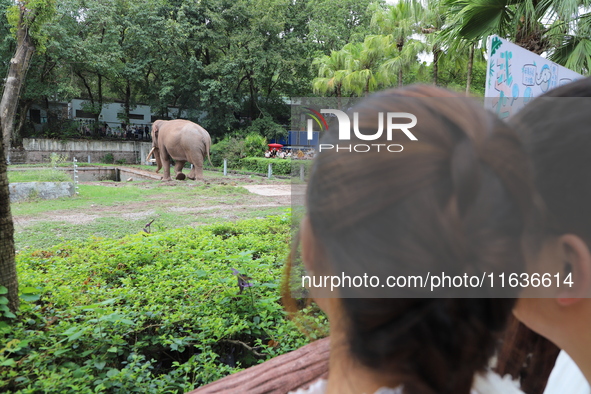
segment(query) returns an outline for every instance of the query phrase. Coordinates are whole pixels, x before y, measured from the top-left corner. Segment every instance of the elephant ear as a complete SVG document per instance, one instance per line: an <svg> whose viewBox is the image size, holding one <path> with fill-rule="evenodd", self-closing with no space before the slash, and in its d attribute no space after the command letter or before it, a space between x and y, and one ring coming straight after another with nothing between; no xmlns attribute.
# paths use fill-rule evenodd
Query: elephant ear
<svg viewBox="0 0 591 394"><path fill-rule="evenodd" d="M161 121L162 120L157 120L153 123L152 128L152 132L153 144L156 146L155 144L158 142L159 128Z"/></svg>

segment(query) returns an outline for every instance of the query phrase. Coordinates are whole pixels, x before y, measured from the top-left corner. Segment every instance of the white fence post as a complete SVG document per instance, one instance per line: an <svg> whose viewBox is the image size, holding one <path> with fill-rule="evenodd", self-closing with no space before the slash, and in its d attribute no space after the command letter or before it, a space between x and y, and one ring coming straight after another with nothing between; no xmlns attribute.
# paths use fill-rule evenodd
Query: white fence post
<svg viewBox="0 0 591 394"><path fill-rule="evenodd" d="M226 176L227 176L227 159L224 159L223 164L223 175Z"/></svg>
<svg viewBox="0 0 591 394"><path fill-rule="evenodd" d="M74 167L73 171L73 175L75 190L75 194L78 195L79 195L78 189L79 191L78 180L77 160L75 156L73 159L73 167Z"/></svg>
<svg viewBox="0 0 591 394"><path fill-rule="evenodd" d="M268 166L268 179L271 179L272 177L272 163L269 163Z"/></svg>

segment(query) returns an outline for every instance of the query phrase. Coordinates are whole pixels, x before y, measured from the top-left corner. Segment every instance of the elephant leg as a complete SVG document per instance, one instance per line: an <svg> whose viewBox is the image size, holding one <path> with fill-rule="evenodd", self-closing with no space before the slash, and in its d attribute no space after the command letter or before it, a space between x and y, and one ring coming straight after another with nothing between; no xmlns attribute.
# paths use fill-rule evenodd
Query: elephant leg
<svg viewBox="0 0 591 394"><path fill-rule="evenodd" d="M199 148L194 150L185 152L189 162L193 165L193 167L190 172L188 178L192 180L203 180L203 156Z"/></svg>
<svg viewBox="0 0 591 394"><path fill-rule="evenodd" d="M157 166L157 168L155 172L158 173L161 168L163 168L163 166L161 158L159 152L154 155L154 156L156 160Z"/></svg>
<svg viewBox="0 0 591 394"><path fill-rule="evenodd" d="M184 179L184 175L179 175L182 174L183 174L182 171L186 161L178 160L176 160L175 167L175 175L176 179L180 179L180 180Z"/></svg>
<svg viewBox="0 0 591 394"><path fill-rule="evenodd" d="M165 148L161 148L163 149L160 149L162 166L163 168L163 176L162 180L165 181L170 181L172 180L170 176L170 158Z"/></svg>
<svg viewBox="0 0 591 394"><path fill-rule="evenodd" d="M196 169L195 165L191 162L191 169L188 176L189 179L194 180L196 179Z"/></svg>

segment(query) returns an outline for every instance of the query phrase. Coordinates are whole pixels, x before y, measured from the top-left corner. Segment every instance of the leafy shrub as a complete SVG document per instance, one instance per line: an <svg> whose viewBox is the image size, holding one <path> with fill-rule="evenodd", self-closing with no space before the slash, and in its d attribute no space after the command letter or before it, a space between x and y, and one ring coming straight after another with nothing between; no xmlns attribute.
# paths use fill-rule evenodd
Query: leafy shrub
<svg viewBox="0 0 591 394"><path fill-rule="evenodd" d="M287 175L291 174L291 160L287 159L256 157L249 157L241 160L242 167L247 170L259 173L267 173L269 164L272 164L273 174L280 175Z"/></svg>
<svg viewBox="0 0 591 394"><path fill-rule="evenodd" d="M271 163L273 174L278 175L286 175L299 176L300 165L304 165L305 174L307 175L312 164L312 160L295 160L275 158L248 157L241 160L242 167L247 170L259 173L267 173L269 163Z"/></svg>
<svg viewBox="0 0 591 394"><path fill-rule="evenodd" d="M256 133L250 133L245 137L243 149L241 153L241 157L262 157L268 148L267 142L266 138Z"/></svg>
<svg viewBox="0 0 591 394"><path fill-rule="evenodd" d="M244 148L244 139L233 137L227 137L211 146L211 160L213 165L218 167L223 165L223 160L228 159L228 166L232 168L238 168Z"/></svg>
<svg viewBox="0 0 591 394"><path fill-rule="evenodd" d="M183 393L268 358L300 347L308 341L287 318L280 301L279 290L283 261L289 249L290 233L290 217L284 216L151 233L141 233L120 239L92 239L82 243L66 243L47 250L21 253L17 257L22 306L17 318L0 325L0 392L43 393ZM325 334L326 320L318 310L308 308L301 320L316 323L321 329L310 334L314 338ZM241 288L236 275L244 275Z"/></svg>
<svg viewBox="0 0 591 394"><path fill-rule="evenodd" d="M263 116L263 117L255 119L252 123L245 131L249 134L255 134L264 136L268 139L278 139L287 135L287 130L282 126L274 122L272 116Z"/></svg>
<svg viewBox="0 0 591 394"><path fill-rule="evenodd" d="M59 154L54 152L53 151L50 155L50 163L52 168L54 168L68 161L68 156Z"/></svg>
<svg viewBox="0 0 591 394"><path fill-rule="evenodd" d="M106 153L101 159L101 163L108 164L113 164L114 162L114 155L111 153Z"/></svg>
<svg viewBox="0 0 591 394"><path fill-rule="evenodd" d="M119 159L114 162L117 164L122 165L127 163L125 158L121 158L123 159Z"/></svg>

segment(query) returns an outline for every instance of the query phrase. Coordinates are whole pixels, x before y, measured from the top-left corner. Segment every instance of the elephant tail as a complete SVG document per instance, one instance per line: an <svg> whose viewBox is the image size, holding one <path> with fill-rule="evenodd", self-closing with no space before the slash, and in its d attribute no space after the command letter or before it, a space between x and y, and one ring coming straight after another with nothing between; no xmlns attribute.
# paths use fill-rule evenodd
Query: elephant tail
<svg viewBox="0 0 591 394"><path fill-rule="evenodd" d="M210 158L210 151L209 147L211 146L211 141L210 143L206 148L207 155L210 166L213 167L213 165Z"/></svg>

